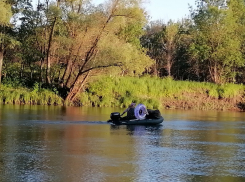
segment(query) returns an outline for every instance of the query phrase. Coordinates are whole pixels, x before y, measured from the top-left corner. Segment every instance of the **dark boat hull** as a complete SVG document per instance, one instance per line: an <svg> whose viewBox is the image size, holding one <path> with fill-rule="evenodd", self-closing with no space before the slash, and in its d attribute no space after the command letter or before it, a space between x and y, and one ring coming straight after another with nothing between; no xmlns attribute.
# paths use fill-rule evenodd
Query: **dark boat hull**
<svg viewBox="0 0 245 182"><path fill-rule="evenodd" d="M121 125L157 125L163 122L163 120L164 120L162 116L161 117L152 119L147 119L149 118L141 120L137 119L127 120L117 121L109 120L108 122L112 124Z"/></svg>

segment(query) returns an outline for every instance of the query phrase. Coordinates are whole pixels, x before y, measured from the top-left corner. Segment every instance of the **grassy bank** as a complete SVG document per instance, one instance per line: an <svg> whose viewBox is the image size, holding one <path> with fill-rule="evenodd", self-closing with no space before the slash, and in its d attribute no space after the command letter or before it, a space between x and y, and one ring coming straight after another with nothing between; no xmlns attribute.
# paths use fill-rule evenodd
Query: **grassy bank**
<svg viewBox="0 0 245 182"><path fill-rule="evenodd" d="M1 85L0 90L0 103L3 104L29 104L48 105L60 105L63 103L62 98L57 95L54 91L52 91L45 89L40 89L38 84L37 84L32 88L34 89L28 89L21 87L17 87L17 88L10 85L4 84L6 85Z"/></svg>
<svg viewBox="0 0 245 182"><path fill-rule="evenodd" d="M161 109L165 108L170 109L184 109L207 110L230 110L245 111L245 87L242 85L230 84L220 85L209 83L205 83L185 81L175 81L170 78L161 79L161 78L145 76L140 78L132 77L101 77L96 79L87 86L86 92L81 93L75 101L75 105L84 106L109 107L126 107L133 101L145 104L149 108L154 109L158 108ZM57 95L58 92L54 90L40 89L37 83L32 89L28 89L21 87L14 87L6 84L0 86L0 103L5 104L27 104L50 105L63 105L63 99Z"/></svg>
<svg viewBox="0 0 245 182"><path fill-rule="evenodd" d="M163 78L165 79L148 77L137 78L131 77L103 77L88 85L87 92L81 93L79 100L79 102L86 106L115 107L126 107L133 101L144 104L149 108L158 108L181 109L216 110L243 110L245 101L244 92L245 87L242 85L230 84L220 85L209 83L205 83L185 81L175 81L170 78Z"/></svg>

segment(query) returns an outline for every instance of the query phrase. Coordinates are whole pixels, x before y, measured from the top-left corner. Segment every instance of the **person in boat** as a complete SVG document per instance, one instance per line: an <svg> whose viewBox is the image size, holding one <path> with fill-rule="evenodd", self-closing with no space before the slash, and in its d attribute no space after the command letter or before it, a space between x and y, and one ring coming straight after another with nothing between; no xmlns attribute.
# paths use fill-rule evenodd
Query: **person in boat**
<svg viewBox="0 0 245 182"><path fill-rule="evenodd" d="M137 103L132 102L128 107L129 108L125 109L121 115L122 117L126 112L127 114L127 116L122 118L123 120L126 119L124 120L129 119L136 119L135 114L134 116L134 112L136 104Z"/></svg>

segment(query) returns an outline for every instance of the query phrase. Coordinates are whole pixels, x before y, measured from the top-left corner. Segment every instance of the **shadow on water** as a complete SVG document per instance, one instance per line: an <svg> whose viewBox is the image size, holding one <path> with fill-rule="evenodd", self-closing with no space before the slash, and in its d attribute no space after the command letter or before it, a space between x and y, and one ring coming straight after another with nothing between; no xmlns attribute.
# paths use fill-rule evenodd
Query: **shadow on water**
<svg viewBox="0 0 245 182"><path fill-rule="evenodd" d="M127 135L134 136L142 136L149 135L162 136L163 128L163 126L161 125L111 125L110 128L111 130L126 131L127 133Z"/></svg>
<svg viewBox="0 0 245 182"><path fill-rule="evenodd" d="M128 132L129 135L144 135L150 132L151 132L157 135L157 134L161 135L162 131L162 126L160 125L156 125L158 126L127 126L126 128Z"/></svg>

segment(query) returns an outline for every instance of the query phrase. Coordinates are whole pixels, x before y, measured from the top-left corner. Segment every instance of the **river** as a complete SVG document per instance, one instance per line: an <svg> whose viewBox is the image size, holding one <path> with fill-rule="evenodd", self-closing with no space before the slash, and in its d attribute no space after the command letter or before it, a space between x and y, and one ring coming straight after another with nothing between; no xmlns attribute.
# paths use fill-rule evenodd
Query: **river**
<svg viewBox="0 0 245 182"><path fill-rule="evenodd" d="M80 182L151 182L187 182L202 181L241 182L245 181L245 113L239 112L195 111L161 110L161 112L165 120L160 126L113 126L106 123L111 112L122 111L122 109L108 108L68 107L48 106L0 105L0 182L65 182L69 181Z"/></svg>

